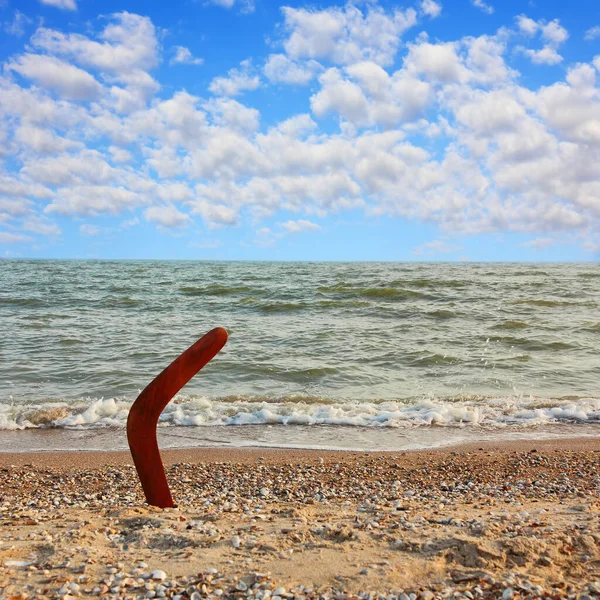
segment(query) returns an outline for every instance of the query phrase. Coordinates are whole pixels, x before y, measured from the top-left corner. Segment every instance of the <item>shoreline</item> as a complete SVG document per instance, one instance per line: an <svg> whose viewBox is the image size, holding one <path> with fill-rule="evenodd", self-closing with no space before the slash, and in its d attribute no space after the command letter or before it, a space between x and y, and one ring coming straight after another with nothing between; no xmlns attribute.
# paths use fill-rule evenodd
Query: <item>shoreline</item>
<svg viewBox="0 0 600 600"><path fill-rule="evenodd" d="M274 464L293 462L298 463L313 462L319 458L342 461L360 456L367 456L371 458L403 456L458 454L481 451L512 452L528 452L532 450L581 452L585 451L600 452L600 435L581 437L485 441L471 441L440 447L421 449L405 449L393 451L347 450L329 450L263 447L224 447L212 446L161 449L161 454L165 467L181 463L210 463L233 462L246 464L256 462L259 458L267 463ZM102 450L83 451L79 450L69 450L4 452L0 451L0 467L29 465L33 466L59 468L93 468L111 466L134 465L129 450L106 451Z"/></svg>

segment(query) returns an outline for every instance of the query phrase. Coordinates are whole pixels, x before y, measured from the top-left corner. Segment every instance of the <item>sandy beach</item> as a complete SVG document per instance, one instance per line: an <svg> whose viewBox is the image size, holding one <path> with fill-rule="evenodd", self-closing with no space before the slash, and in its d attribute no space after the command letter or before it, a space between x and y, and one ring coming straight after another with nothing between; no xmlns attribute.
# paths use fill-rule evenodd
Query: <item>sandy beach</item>
<svg viewBox="0 0 600 600"><path fill-rule="evenodd" d="M167 473L178 507L164 510L146 506L128 453L56 453L0 454L0 598L62 598L95 596L121 598L202 598L206 597L299 598L425 598L582 598L600 595L600 479L597 474L600 439L583 439L471 445L440 450L383 454L249 449L189 449L164 452Z"/></svg>

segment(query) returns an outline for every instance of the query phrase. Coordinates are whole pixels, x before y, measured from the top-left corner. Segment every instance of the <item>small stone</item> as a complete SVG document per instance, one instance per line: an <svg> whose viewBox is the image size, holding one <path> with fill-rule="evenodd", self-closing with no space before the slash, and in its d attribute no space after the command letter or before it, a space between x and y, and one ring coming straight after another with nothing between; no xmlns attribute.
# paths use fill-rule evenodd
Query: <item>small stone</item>
<svg viewBox="0 0 600 600"><path fill-rule="evenodd" d="M151 579L155 580L164 581L167 577L166 573L164 571L160 570L156 570L151 573Z"/></svg>
<svg viewBox="0 0 600 600"><path fill-rule="evenodd" d="M514 593L512 589L513 588L507 588L503 591L502 596L502 600L511 600L513 597Z"/></svg>
<svg viewBox="0 0 600 600"><path fill-rule="evenodd" d="M432 600L436 597L435 596L430 590L425 590L420 593L420 598L423 600Z"/></svg>
<svg viewBox="0 0 600 600"><path fill-rule="evenodd" d="M232 539L232 543L233 547L237 549L240 548L242 541L241 543L241 539L239 535L234 535Z"/></svg>
<svg viewBox="0 0 600 600"><path fill-rule="evenodd" d="M278 587L273 591L273 595L276 596L282 596L286 595L286 589L283 587Z"/></svg>
<svg viewBox="0 0 600 600"><path fill-rule="evenodd" d="M74 582L69 585L69 587L70 591L74 594L76 595L79 594L80 588L80 586L76 583Z"/></svg>
<svg viewBox="0 0 600 600"><path fill-rule="evenodd" d="M249 588L248 587L245 583L245 582L240 580L237 584L235 588L239 591L245 591Z"/></svg>

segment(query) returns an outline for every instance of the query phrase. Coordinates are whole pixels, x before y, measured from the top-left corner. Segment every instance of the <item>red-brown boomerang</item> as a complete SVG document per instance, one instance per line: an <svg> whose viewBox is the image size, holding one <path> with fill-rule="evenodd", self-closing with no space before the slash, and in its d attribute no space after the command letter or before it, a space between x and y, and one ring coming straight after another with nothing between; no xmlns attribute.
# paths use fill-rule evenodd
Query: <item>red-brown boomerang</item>
<svg viewBox="0 0 600 600"><path fill-rule="evenodd" d="M221 328L215 328L206 334L183 353L156 377L140 394L130 410L127 423L127 437L131 452L148 504L164 508L174 506L158 447L156 432L157 425L160 414L175 394L222 349L228 338L227 330Z"/></svg>

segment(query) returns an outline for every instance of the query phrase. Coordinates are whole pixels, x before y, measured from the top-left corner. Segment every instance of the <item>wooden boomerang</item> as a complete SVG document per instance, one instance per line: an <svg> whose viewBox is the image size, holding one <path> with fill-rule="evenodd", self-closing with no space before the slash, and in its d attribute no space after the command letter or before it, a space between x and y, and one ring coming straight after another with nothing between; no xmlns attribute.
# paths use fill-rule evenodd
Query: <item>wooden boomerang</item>
<svg viewBox="0 0 600 600"><path fill-rule="evenodd" d="M159 417L163 410L176 393L222 349L228 338L228 332L222 328L215 328L206 334L178 357L151 382L139 395L130 410L127 422L127 436L130 449L148 504L163 508L174 507L173 501L164 470L157 442L156 430Z"/></svg>

